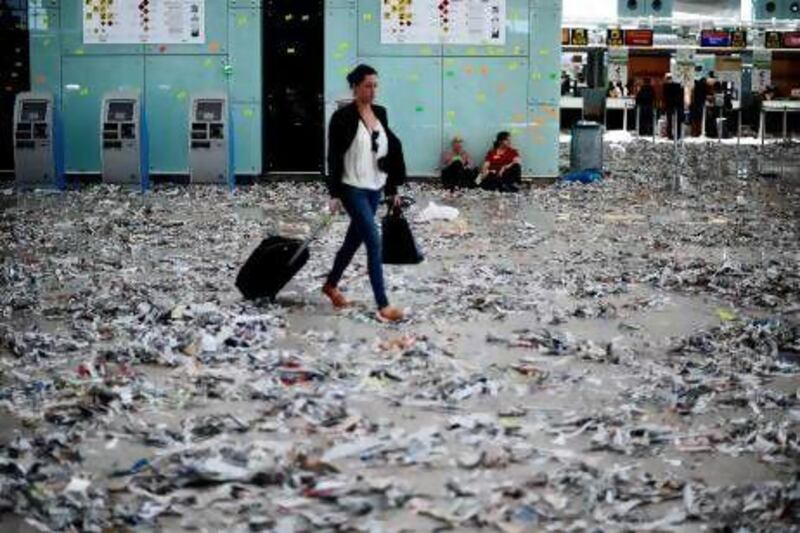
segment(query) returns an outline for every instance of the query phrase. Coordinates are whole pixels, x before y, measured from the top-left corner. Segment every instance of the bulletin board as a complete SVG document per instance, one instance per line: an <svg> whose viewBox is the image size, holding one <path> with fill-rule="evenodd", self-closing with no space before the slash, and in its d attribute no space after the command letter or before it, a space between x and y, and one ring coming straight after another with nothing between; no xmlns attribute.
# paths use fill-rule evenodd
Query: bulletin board
<svg viewBox="0 0 800 533"><path fill-rule="evenodd" d="M381 5L381 44L427 44L504 45L506 41L506 0L382 0Z"/></svg>
<svg viewBox="0 0 800 533"><path fill-rule="evenodd" d="M137 44L146 43L169 44L203 44L205 40L205 0L156 0L117 2L110 0L85 0L83 4L83 44Z"/></svg>

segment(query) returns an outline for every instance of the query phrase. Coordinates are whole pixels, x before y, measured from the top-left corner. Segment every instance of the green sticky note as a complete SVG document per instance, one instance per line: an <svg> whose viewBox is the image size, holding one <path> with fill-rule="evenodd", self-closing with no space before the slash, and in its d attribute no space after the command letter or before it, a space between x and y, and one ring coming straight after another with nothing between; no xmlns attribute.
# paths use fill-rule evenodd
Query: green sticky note
<svg viewBox="0 0 800 533"><path fill-rule="evenodd" d="M476 55L477 53L477 52L476 48L472 47L471 47L466 50L467 55Z"/></svg>
<svg viewBox="0 0 800 533"><path fill-rule="evenodd" d="M90 93L88 87L82 87L79 92L80 95L83 96L88 96Z"/></svg>
<svg viewBox="0 0 800 533"><path fill-rule="evenodd" d="M721 321L726 322L732 321L736 319L736 314L728 309L720 308L716 308L715 312Z"/></svg>
<svg viewBox="0 0 800 533"><path fill-rule="evenodd" d="M348 42L340 42L337 47L338 50L343 51L349 50L350 46L350 43Z"/></svg>
<svg viewBox="0 0 800 533"><path fill-rule="evenodd" d="M85 52L83 48L78 48L73 52L77 55L84 55Z"/></svg>
<svg viewBox="0 0 800 533"><path fill-rule="evenodd" d="M487 97L485 92L478 92L476 96L476 101L479 103L483 103L485 102Z"/></svg>
<svg viewBox="0 0 800 533"><path fill-rule="evenodd" d="M420 49L420 53L423 55L432 55L433 53L433 51L431 47L425 46Z"/></svg>
<svg viewBox="0 0 800 533"><path fill-rule="evenodd" d="M242 15L237 16L236 23L238 27L243 27L247 25L249 21L247 15L242 14Z"/></svg>
<svg viewBox="0 0 800 533"><path fill-rule="evenodd" d="M455 119L456 115L455 111L449 110L446 114L448 119L452 121L453 120Z"/></svg>
<svg viewBox="0 0 800 533"><path fill-rule="evenodd" d="M515 61L508 63L508 70L513 71L517 70L519 67L519 63Z"/></svg>
<svg viewBox="0 0 800 533"><path fill-rule="evenodd" d="M450 77L454 77L455 76L455 72L453 70L450 70L446 71L446 76Z"/></svg>
<svg viewBox="0 0 800 533"><path fill-rule="evenodd" d="M176 99L181 102L185 101L188 97L188 95L187 91L183 90L182 90L176 93Z"/></svg>
<svg viewBox="0 0 800 533"><path fill-rule="evenodd" d="M373 18L373 17L372 13L364 13L362 17L365 22L368 22L372 20Z"/></svg>
<svg viewBox="0 0 800 533"><path fill-rule="evenodd" d="M253 109L251 108L244 108L242 111L242 115L246 118L250 118L254 117L255 114Z"/></svg>
<svg viewBox="0 0 800 533"><path fill-rule="evenodd" d="M549 78L552 80L558 80L559 78L559 73L555 72L553 72L549 74Z"/></svg>
<svg viewBox="0 0 800 533"><path fill-rule="evenodd" d="M535 81L538 81L542 79L542 74L539 72L533 72L531 75L531 79Z"/></svg>
<svg viewBox="0 0 800 533"><path fill-rule="evenodd" d="M424 112L424 107L419 105L415 107L415 111L419 113Z"/></svg>
<svg viewBox="0 0 800 533"><path fill-rule="evenodd" d="M550 50L546 48L543 48L539 50L539 55L543 56L547 56L550 55Z"/></svg>
<svg viewBox="0 0 800 533"><path fill-rule="evenodd" d="M206 58L203 63L206 68L211 68L213 65L213 60L210 58Z"/></svg>

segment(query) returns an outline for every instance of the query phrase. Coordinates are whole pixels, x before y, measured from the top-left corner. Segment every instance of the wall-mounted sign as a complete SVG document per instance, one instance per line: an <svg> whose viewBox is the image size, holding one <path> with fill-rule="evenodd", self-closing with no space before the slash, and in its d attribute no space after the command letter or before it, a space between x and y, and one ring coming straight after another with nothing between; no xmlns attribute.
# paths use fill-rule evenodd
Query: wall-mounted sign
<svg viewBox="0 0 800 533"><path fill-rule="evenodd" d="M506 0L384 0L381 4L381 44L447 44L470 45L504 45L506 41Z"/></svg>
<svg viewBox="0 0 800 533"><path fill-rule="evenodd" d="M571 30L571 44L574 46L588 46L589 42L588 31L584 28L575 28Z"/></svg>
<svg viewBox="0 0 800 533"><path fill-rule="evenodd" d="M608 47L620 47L625 45L624 31L620 29L607 29L607 39L606 39Z"/></svg>
<svg viewBox="0 0 800 533"><path fill-rule="evenodd" d="M700 38L700 43L701 47L711 47L726 48L731 46L731 35L729 31L706 30L702 30Z"/></svg>
<svg viewBox="0 0 800 533"><path fill-rule="evenodd" d="M625 43L627 46L648 47L653 47L654 35L653 30L625 30Z"/></svg>
<svg viewBox="0 0 800 533"><path fill-rule="evenodd" d="M765 48L770 49L777 49L782 47L782 37L781 32L773 31L766 31L765 34Z"/></svg>
<svg viewBox="0 0 800 533"><path fill-rule="evenodd" d="M144 43L167 44L205 44L205 0L159 0L116 2L105 0L83 0L83 42L87 44L140 44Z"/></svg>
<svg viewBox="0 0 800 533"><path fill-rule="evenodd" d="M734 48L746 48L747 44L747 32L742 30L731 31L731 46Z"/></svg>

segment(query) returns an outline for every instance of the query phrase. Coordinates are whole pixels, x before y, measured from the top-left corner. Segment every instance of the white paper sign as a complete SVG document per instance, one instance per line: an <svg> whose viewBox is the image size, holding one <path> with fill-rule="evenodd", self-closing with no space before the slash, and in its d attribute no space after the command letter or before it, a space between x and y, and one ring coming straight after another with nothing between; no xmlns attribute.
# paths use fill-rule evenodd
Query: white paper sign
<svg viewBox="0 0 800 533"><path fill-rule="evenodd" d="M205 0L153 0L143 1L83 0L83 43L88 44L140 44L144 43L167 44L205 44Z"/></svg>
<svg viewBox="0 0 800 533"><path fill-rule="evenodd" d="M382 0L381 11L381 44L452 44L475 45L504 45L506 40L506 0Z"/></svg>

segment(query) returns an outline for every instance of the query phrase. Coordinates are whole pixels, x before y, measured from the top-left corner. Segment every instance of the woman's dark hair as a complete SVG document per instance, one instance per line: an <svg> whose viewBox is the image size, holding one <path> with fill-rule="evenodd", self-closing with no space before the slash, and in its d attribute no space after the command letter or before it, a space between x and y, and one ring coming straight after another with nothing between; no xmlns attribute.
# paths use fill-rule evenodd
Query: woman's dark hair
<svg viewBox="0 0 800 533"><path fill-rule="evenodd" d="M494 144L494 149L498 149L500 147L501 143L510 138L510 133L506 131L500 131L496 136L496 138Z"/></svg>
<svg viewBox="0 0 800 533"><path fill-rule="evenodd" d="M372 75L377 75L377 71L369 65L363 64L359 64L348 74L346 79L351 89L361 84L367 76Z"/></svg>

